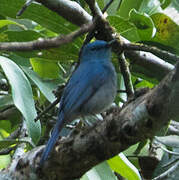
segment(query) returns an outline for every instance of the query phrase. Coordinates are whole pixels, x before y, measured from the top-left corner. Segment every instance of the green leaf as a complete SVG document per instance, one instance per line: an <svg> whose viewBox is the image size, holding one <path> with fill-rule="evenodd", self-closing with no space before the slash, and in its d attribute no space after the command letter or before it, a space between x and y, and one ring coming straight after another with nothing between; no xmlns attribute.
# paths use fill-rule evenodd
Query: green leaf
<svg viewBox="0 0 179 180"><path fill-rule="evenodd" d="M122 18L118 16L108 16L107 18L109 21L112 27L113 26L115 28L118 33L120 33L120 35L133 42L140 41L140 38L137 32L137 28L127 20L125 20Z"/></svg>
<svg viewBox="0 0 179 180"><path fill-rule="evenodd" d="M141 40L142 41L146 40L150 40L155 34L156 32L156 28L155 30L154 24L151 18L145 13L140 13L138 12L134 9L133 8L130 12L129 21L135 25L137 29L137 31Z"/></svg>
<svg viewBox="0 0 179 180"><path fill-rule="evenodd" d="M89 178L87 179L94 180L117 180L117 178L112 171L106 161L102 163L101 163L93 168L89 171L86 174L86 176Z"/></svg>
<svg viewBox="0 0 179 180"><path fill-rule="evenodd" d="M61 80L44 80L39 77L35 72L26 67L22 67L23 70L28 76L37 86L46 98L51 102L53 102L55 99L55 97L53 93L52 92L53 90L57 88L57 86L63 83L65 81Z"/></svg>
<svg viewBox="0 0 179 180"><path fill-rule="evenodd" d="M155 25L157 31L153 39L152 38L152 42L156 42L168 47L167 49L173 49L174 47L174 53L175 51L178 55L179 53L179 45L178 41L179 37L179 26L170 18L166 15L161 13L155 13L157 14L153 14L151 17Z"/></svg>
<svg viewBox="0 0 179 180"><path fill-rule="evenodd" d="M9 155L1 155L0 158L0 169L6 168L10 163L11 161L11 156Z"/></svg>
<svg viewBox="0 0 179 180"><path fill-rule="evenodd" d="M142 140L144 141L139 142L137 147L134 153L135 155L139 155L142 150L146 145L147 144L147 140Z"/></svg>
<svg viewBox="0 0 179 180"><path fill-rule="evenodd" d="M16 55L15 53L11 53L10 55L9 53L9 57L8 55L9 59L10 59L14 62L20 66L24 66L31 67L31 66L30 62L28 58L25 58L21 56Z"/></svg>
<svg viewBox="0 0 179 180"><path fill-rule="evenodd" d="M24 116L28 131L29 136L31 137L33 142L36 144L38 141L40 137L41 129L40 122L34 122L34 120L37 115L35 108L32 92L31 86L28 80L21 69L12 61L9 59L5 57L0 56L0 64L4 72L8 79L12 89L12 94L13 100L15 105L23 115Z"/></svg>
<svg viewBox="0 0 179 180"><path fill-rule="evenodd" d="M125 178L129 180L142 180L142 178L141 178L139 173L135 166L131 163L130 162L124 155L125 154L121 153L119 155L114 157L109 160L108 161L109 166L110 164L111 169L123 176Z"/></svg>
<svg viewBox="0 0 179 180"><path fill-rule="evenodd" d="M146 80L142 80L138 83L137 84L135 87L136 88L141 88L146 87L153 88L155 84L152 83Z"/></svg>
<svg viewBox="0 0 179 180"><path fill-rule="evenodd" d="M0 20L0 28L4 27L11 24L12 25L13 24L18 26L24 29L26 27L22 26L22 25L10 20Z"/></svg>
<svg viewBox="0 0 179 180"><path fill-rule="evenodd" d="M129 13L131 9L135 9L138 10L140 8L141 4L143 1L144 0L140 1L142 0L135 0L135 3L134 0L123 0L120 6L120 8L117 14L122 17L124 18L128 18L129 17Z"/></svg>
<svg viewBox="0 0 179 180"><path fill-rule="evenodd" d="M42 78L53 79L55 79L59 77L59 67L57 63L57 62L47 60L49 59L39 58L31 58L30 61L34 71Z"/></svg>

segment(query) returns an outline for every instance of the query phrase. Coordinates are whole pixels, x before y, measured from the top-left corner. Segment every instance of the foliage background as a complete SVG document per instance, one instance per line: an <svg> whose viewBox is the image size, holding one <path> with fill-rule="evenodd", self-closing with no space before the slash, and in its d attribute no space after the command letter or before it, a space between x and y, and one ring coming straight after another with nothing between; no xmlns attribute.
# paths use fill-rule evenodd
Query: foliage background
<svg viewBox="0 0 179 180"><path fill-rule="evenodd" d="M48 121L54 118L57 109L53 110L39 121L34 122L34 119L38 113L44 110L47 105L56 99L52 91L67 81L74 67L74 63L78 61L78 53L85 37L81 36L73 42L58 48L27 52L0 52L0 113L0 149L16 147L17 144L26 142L26 151L36 146L44 143L44 139L40 140L41 134L46 137L45 129L49 130L53 123L49 125ZM119 34L132 42L141 42L145 44L152 45L179 55L179 25L179 16L178 12L179 8L179 2L176 0L138 0L125 0L121 1L115 0L106 13L107 19ZM54 37L60 34L67 34L79 28L54 12L37 3L33 2L20 17L16 19L16 15L26 1L20 0L0 0L0 42L25 42L35 40L39 38L47 38ZM140 162L140 158L149 156L149 142L144 142L141 148L141 144L132 147L122 154L120 154L112 159L97 166L88 172L81 179L85 180L90 179L116 179L117 177L114 172L119 174L128 179L142 179L138 171L143 172ZM131 65L132 81L135 89L143 87L153 88L159 81L158 77L154 77L147 76L145 71ZM176 158L160 151L157 154L161 160L155 172L155 176L160 175L162 164ZM28 136L21 138L7 138L22 125L24 119L28 132ZM5 168L10 162L13 151L9 154L0 156L0 168ZM124 85L115 55L113 59L118 75L119 89L125 89ZM178 151L179 144L177 136L176 139L175 147L167 144L173 140L173 138L164 139L166 146L173 150ZM101 10L109 2L106 0L97 0ZM139 152L135 158L129 158L131 164L124 155L129 156L134 155L136 148L140 148ZM87 5L83 0L79 0L78 2L86 11L90 12ZM126 99L125 95L118 94L115 103L120 104L121 98ZM14 112L8 112L4 117L4 113L11 107L15 107ZM176 62L165 59L169 64L175 64ZM165 136L164 133L159 135Z"/></svg>

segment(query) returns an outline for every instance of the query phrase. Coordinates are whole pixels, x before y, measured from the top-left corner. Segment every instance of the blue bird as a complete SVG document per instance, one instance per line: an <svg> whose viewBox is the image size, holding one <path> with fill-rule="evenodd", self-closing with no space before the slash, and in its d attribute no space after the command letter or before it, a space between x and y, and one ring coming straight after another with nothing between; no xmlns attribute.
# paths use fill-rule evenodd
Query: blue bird
<svg viewBox="0 0 179 180"><path fill-rule="evenodd" d="M112 41L108 42L100 40L96 40L95 42L85 45L82 51L80 58L80 63L78 67L72 75L65 88L62 95L60 104L58 118L56 124L54 128L51 136L46 146L41 158L40 162L41 166L47 158L49 154L52 150L59 136L59 134L64 125L80 117L97 114L105 110L113 101L115 97L117 90L117 81L115 69L110 61L111 59L111 47Z"/></svg>

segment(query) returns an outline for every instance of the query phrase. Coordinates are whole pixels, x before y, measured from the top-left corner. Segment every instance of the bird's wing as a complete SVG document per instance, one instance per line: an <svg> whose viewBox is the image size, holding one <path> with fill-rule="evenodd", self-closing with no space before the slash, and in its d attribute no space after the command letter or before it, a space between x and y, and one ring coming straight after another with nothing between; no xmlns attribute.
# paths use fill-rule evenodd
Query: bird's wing
<svg viewBox="0 0 179 180"><path fill-rule="evenodd" d="M94 94L105 82L108 78L108 73L110 70L107 66L103 66L99 63L95 64L96 65L90 64L88 65L84 63L83 65L82 63L74 73L68 83L64 91L61 103L60 110L63 110L65 114L66 113L71 114L69 113L73 112L79 108L89 100Z"/></svg>

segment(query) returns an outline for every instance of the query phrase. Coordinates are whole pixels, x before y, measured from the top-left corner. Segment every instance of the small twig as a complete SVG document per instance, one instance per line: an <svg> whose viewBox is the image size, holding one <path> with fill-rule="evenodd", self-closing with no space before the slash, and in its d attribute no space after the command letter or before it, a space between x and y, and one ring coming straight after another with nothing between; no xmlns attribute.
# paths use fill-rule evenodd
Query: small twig
<svg viewBox="0 0 179 180"><path fill-rule="evenodd" d="M65 86L63 85L59 86L56 91L55 89L53 92L54 94L57 99L46 108L45 110L38 114L38 116L33 120L36 121L45 114L57 104L60 102L61 97L63 90Z"/></svg>
<svg viewBox="0 0 179 180"><path fill-rule="evenodd" d="M124 79L124 83L126 88L126 91L128 98L133 95L134 95L134 91L132 83L131 78L130 72L126 61L124 55L122 54L123 55L119 55L118 60L119 60L120 68L122 74Z"/></svg>
<svg viewBox="0 0 179 180"><path fill-rule="evenodd" d="M25 4L23 6L18 12L16 15L16 17L21 16L24 11L25 11L27 7L31 5L31 3L35 0L27 0Z"/></svg>
<svg viewBox="0 0 179 180"><path fill-rule="evenodd" d="M179 161L174 164L176 165L174 165L163 173L156 177L151 180L161 180L167 178L170 174L171 176L172 172L174 172L179 166Z"/></svg>
<svg viewBox="0 0 179 180"><path fill-rule="evenodd" d="M33 120L36 121L40 118L45 114L56 105L59 103L61 97L58 97L55 101L48 106L45 110L38 114L38 116Z"/></svg>
<svg viewBox="0 0 179 180"><path fill-rule="evenodd" d="M110 0L103 9L102 12L102 13L106 12L106 11L110 6L114 0Z"/></svg>
<svg viewBox="0 0 179 180"><path fill-rule="evenodd" d="M119 46L124 50L130 50L141 51L150 52L164 60L166 59L174 63L177 61L179 61L179 56L176 55L171 53L164 50L161 50L156 47L154 47L142 44L125 43L121 43Z"/></svg>

